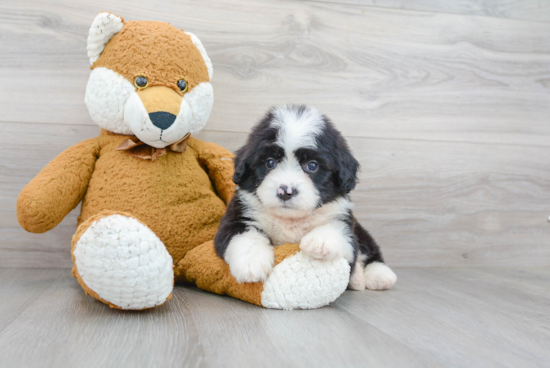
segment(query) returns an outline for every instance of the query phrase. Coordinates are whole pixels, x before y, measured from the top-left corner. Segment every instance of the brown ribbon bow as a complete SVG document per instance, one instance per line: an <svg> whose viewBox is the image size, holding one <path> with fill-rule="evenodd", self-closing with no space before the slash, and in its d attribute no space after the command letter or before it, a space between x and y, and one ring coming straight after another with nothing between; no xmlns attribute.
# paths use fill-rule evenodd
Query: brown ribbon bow
<svg viewBox="0 0 550 368"><path fill-rule="evenodd" d="M158 158L166 154L167 147L162 148L155 148L148 145L142 142L136 137L132 137L122 142L117 148L118 151L129 150L131 156L142 159L155 161ZM180 153L185 151L187 147L187 142L190 137L191 133L187 133L183 138L176 142L168 146L169 149L175 152L179 152Z"/></svg>

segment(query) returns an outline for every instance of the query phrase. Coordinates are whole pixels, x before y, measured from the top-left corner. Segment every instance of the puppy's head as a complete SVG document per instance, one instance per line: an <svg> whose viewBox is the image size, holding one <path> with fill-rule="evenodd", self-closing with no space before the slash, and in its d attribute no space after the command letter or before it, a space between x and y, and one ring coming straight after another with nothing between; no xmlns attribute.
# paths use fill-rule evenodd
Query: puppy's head
<svg viewBox="0 0 550 368"><path fill-rule="evenodd" d="M275 215L289 217L301 217L309 215L314 210L324 204L346 196L356 185L359 163L352 155L344 138L328 119L312 107L302 106L287 106L271 109L268 113L253 129L245 145L237 153L235 160L235 173L233 179L240 189L254 194L267 210Z"/></svg>

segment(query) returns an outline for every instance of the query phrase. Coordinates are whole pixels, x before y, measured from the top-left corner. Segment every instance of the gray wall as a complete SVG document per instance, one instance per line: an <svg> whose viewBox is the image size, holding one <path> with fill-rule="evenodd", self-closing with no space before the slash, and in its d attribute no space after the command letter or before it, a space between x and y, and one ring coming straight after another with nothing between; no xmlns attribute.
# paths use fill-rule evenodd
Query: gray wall
<svg viewBox="0 0 550 368"><path fill-rule="evenodd" d="M312 104L331 117L349 141L362 166L361 183L353 194L357 215L383 247L388 262L395 266L550 266L550 98L550 1L333 0L329 1L112 1L100 0L84 2L65 0L35 1L3 0L0 6L0 121L2 139L0 169L0 267L65 267L71 265L69 249L76 222L76 210L59 226L45 235L28 234L18 226L15 213L16 197L23 186L63 149L100 133L89 117L83 99L90 66L86 54L86 38L92 20L99 11L110 11L130 20L160 20L195 33L201 38L214 63L215 108L209 123L200 137L234 150L242 144L250 128L269 106L287 102Z"/></svg>

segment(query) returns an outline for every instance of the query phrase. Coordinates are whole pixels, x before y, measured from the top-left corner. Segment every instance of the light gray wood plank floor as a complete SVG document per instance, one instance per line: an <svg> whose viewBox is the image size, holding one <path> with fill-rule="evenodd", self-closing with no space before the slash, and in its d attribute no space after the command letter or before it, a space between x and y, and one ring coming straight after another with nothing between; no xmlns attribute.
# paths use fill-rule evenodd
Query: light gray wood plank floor
<svg viewBox="0 0 550 368"><path fill-rule="evenodd" d="M395 288L384 292L347 292L329 307L308 311L285 311L267 310L227 297L207 293L190 286L177 286L172 301L152 311L128 312L113 310L85 295L67 269L7 269L0 269L0 367L234 367L299 366L322 367L431 367L444 366L467 367L542 367L550 364L550 269L397 269L399 280Z"/></svg>
<svg viewBox="0 0 550 368"><path fill-rule="evenodd" d="M452 1L432 0L302 0L308 1L338 4L358 5L368 7L374 7L430 12L448 13L514 19L520 19L541 22L550 22L550 1L546 0L456 0Z"/></svg>

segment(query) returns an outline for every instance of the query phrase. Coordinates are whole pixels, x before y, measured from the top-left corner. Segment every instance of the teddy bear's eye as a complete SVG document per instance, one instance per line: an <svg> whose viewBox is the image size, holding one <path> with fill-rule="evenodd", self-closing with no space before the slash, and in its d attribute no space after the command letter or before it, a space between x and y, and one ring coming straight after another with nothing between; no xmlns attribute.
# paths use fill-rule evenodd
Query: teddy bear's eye
<svg viewBox="0 0 550 368"><path fill-rule="evenodd" d="M185 80L181 79L179 81L178 79L177 85L181 92L185 92L187 89L187 82Z"/></svg>
<svg viewBox="0 0 550 368"><path fill-rule="evenodd" d="M134 83L135 87L139 88L143 88L147 87L148 83L148 79L142 76L137 76L136 78L135 76Z"/></svg>

